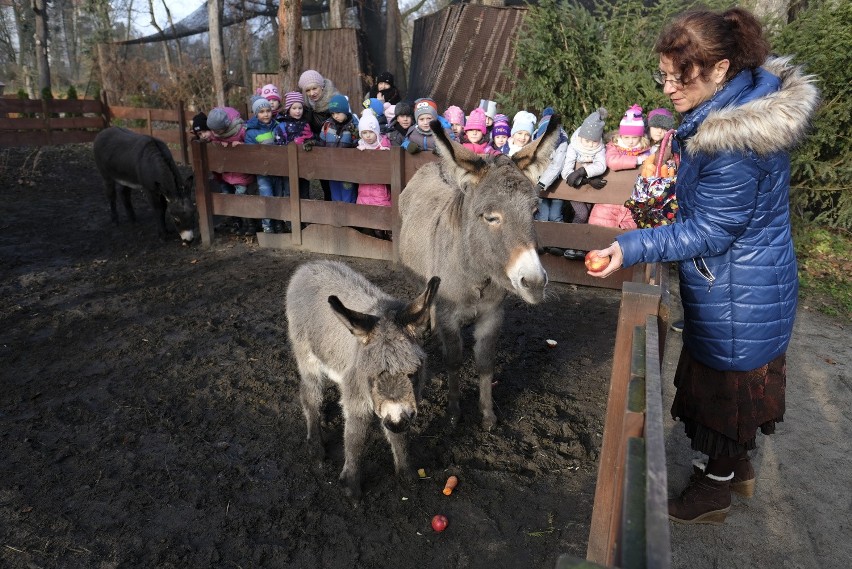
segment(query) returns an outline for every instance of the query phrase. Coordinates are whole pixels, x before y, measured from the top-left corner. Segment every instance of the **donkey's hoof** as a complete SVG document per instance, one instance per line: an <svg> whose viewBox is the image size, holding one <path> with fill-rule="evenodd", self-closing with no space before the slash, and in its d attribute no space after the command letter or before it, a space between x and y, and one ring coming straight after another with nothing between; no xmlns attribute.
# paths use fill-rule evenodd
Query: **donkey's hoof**
<svg viewBox="0 0 852 569"><path fill-rule="evenodd" d="M491 431L496 424L497 424L497 420L496 415L492 412L488 413L484 413L482 420L482 428L487 431Z"/></svg>

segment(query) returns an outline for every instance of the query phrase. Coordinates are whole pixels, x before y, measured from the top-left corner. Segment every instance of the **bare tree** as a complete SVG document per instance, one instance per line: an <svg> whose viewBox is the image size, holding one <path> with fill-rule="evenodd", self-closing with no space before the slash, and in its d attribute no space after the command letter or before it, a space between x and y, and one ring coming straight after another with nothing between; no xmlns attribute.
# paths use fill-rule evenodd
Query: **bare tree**
<svg viewBox="0 0 852 569"><path fill-rule="evenodd" d="M175 74L174 74L170 51L168 45L168 41L164 40L159 42L163 48L166 70L169 76L173 80L175 80ZM159 25L156 19L154 8L153 0L148 0L148 6L150 18L150 23L157 31L161 36L165 37L163 30Z"/></svg>
<svg viewBox="0 0 852 569"><path fill-rule="evenodd" d="M287 85L286 89L296 88L302 65L302 32L301 19L302 9L301 0L281 0L278 11L279 29L279 58L280 62L279 73L279 80L282 85Z"/></svg>
<svg viewBox="0 0 852 569"><path fill-rule="evenodd" d="M45 0L33 0L31 5L35 18L35 36L36 58L36 65L38 73L38 84L39 94L43 96L44 92L50 92L51 87L50 70L48 55L48 44L49 38L48 17Z"/></svg>
<svg viewBox="0 0 852 569"><path fill-rule="evenodd" d="M161 1L166 12L167 20L172 32L176 48L177 60L178 67L183 68L183 59L182 48L180 40L177 36L177 32L175 26L170 10L165 0L161 0Z"/></svg>
<svg viewBox="0 0 852 569"><path fill-rule="evenodd" d="M222 5L221 0L208 0L208 15L209 37L211 60L211 64L213 72L215 97L218 106L225 106L224 68L223 33L221 23Z"/></svg>

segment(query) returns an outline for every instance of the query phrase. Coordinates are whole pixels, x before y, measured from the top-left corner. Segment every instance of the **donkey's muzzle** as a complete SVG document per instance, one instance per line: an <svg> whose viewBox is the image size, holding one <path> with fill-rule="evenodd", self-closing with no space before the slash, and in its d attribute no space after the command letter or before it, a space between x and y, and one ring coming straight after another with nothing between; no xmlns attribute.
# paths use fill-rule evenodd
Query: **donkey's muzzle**
<svg viewBox="0 0 852 569"><path fill-rule="evenodd" d="M404 413L396 422L388 418L383 419L382 425L390 431L394 433L402 433L408 431L410 428L416 413L410 413L412 414Z"/></svg>

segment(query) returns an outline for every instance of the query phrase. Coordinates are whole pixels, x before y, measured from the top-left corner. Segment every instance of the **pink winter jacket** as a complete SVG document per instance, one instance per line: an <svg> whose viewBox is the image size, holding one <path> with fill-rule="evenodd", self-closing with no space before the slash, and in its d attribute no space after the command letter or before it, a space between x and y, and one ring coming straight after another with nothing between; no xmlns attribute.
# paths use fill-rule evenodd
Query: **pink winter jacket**
<svg viewBox="0 0 852 569"><path fill-rule="evenodd" d="M391 203L390 189L388 185L384 184L359 184L356 203L359 204L390 207ZM387 136L382 135L379 141L373 145L368 145L360 138L357 148L360 150L389 150L391 145L390 141Z"/></svg>
<svg viewBox="0 0 852 569"><path fill-rule="evenodd" d="M639 148L633 149L625 149L610 141L606 146L606 163L610 170L616 171L620 170L635 169L641 165L637 159L638 156L647 157L649 153L649 149L643 149Z"/></svg>
<svg viewBox="0 0 852 569"><path fill-rule="evenodd" d="M462 145L466 148L472 151L477 154L484 155L498 155L502 153L496 149L491 145L489 141L482 140L484 141L480 143L464 142Z"/></svg>

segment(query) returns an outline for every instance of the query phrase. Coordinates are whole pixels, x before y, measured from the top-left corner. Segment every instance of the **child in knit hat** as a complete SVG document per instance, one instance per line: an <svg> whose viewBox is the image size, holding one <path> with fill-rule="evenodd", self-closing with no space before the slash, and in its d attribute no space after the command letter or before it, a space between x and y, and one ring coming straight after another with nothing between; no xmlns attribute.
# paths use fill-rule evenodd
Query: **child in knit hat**
<svg viewBox="0 0 852 569"><path fill-rule="evenodd" d="M481 99L478 107L483 110L486 116L486 126L487 130L486 134L488 134L491 130L496 121L497 109L497 102L485 99Z"/></svg>
<svg viewBox="0 0 852 569"><path fill-rule="evenodd" d="M238 111L231 107L215 107L208 113L207 125L211 132L210 142L219 143L223 146L237 146L245 142L246 126ZM221 172L221 185L222 193L246 194L249 185L253 183L255 179L254 175L237 172ZM248 219L244 220L237 218L234 230L246 234L254 234L254 223Z"/></svg>
<svg viewBox="0 0 852 569"><path fill-rule="evenodd" d="M532 141L532 133L534 132L536 123L536 115L524 110L517 112L513 120L511 132L511 137L509 143L509 156L512 156Z"/></svg>
<svg viewBox="0 0 852 569"><path fill-rule="evenodd" d="M282 100L278 88L272 84L267 84L260 88L260 95L270 102L274 118L280 113L281 105Z"/></svg>
<svg viewBox="0 0 852 569"><path fill-rule="evenodd" d="M304 96L301 92L294 91L285 93L283 110L278 119L278 125L274 132L276 145L282 146L290 143L303 144L314 139L314 135L305 117ZM301 199L310 199L310 180L299 178L299 194ZM282 195L290 196L290 182L289 177L283 177Z"/></svg>
<svg viewBox="0 0 852 569"><path fill-rule="evenodd" d="M650 144L645 134L645 127L642 107L634 104L625 113L620 122L618 132L606 146L606 165L612 171L638 168L649 155ZM595 204L590 213L588 223L595 225L625 229L635 229L637 226L629 210L621 204Z"/></svg>
<svg viewBox="0 0 852 569"><path fill-rule="evenodd" d="M203 141L209 141L212 135L212 132L207 125L207 114L200 112L193 117L191 125L191 131L195 139Z"/></svg>
<svg viewBox="0 0 852 569"><path fill-rule="evenodd" d="M435 149L434 134L432 131L430 123L438 118L437 104L431 98L422 98L416 100L414 104L414 113L415 127L409 134L402 146L406 151L413 154L422 151L430 151Z"/></svg>
<svg viewBox="0 0 852 569"><path fill-rule="evenodd" d="M497 150L490 146L489 142L484 138L487 130L485 113L482 109L476 108L471 112L464 129L464 134L467 141L463 143L463 146L477 154L484 155L496 155L501 153Z"/></svg>
<svg viewBox="0 0 852 569"><path fill-rule="evenodd" d="M401 96L395 85L394 76L389 71L385 71L376 76L376 81L368 93L367 97L372 98L377 98L384 102L394 105L401 101Z"/></svg>
<svg viewBox="0 0 852 569"><path fill-rule="evenodd" d="M345 96L337 94L330 98L328 106L330 117L326 120L320 133L318 144L326 147L341 148L353 148L357 146L359 138L359 120L350 110L349 103ZM342 181L329 181L331 201L340 201L350 203L355 203L357 198L357 189L355 183ZM306 143L305 146L306 150L310 148Z"/></svg>
<svg viewBox="0 0 852 569"><path fill-rule="evenodd" d="M602 189L607 182L602 177L606 170L606 148L602 138L608 113L606 109L601 107L589 115L578 129L571 135L567 149L561 175L568 185L578 188L586 183L597 189ZM569 204L573 211L572 223L587 223L593 206L589 203L569 199ZM565 249L564 256L570 259L579 259L585 257L586 251L571 249Z"/></svg>
<svg viewBox="0 0 852 569"><path fill-rule="evenodd" d="M378 121L371 109L364 109L359 122L360 138L357 148L362 151L369 150L390 150L390 142L386 136L381 134ZM389 207L391 203L391 198L389 186L385 184L359 184L356 203L361 204L383 206ZM373 231L374 235L384 238L386 233Z"/></svg>
<svg viewBox="0 0 852 569"><path fill-rule="evenodd" d="M508 142L511 134L511 128L507 121L495 121L495 122L492 128L490 146L502 154L509 154L509 146Z"/></svg>
<svg viewBox="0 0 852 569"><path fill-rule="evenodd" d="M667 131L675 128L675 121L673 115L668 109L662 108L656 108L648 113L648 132L651 145L650 154L656 153L664 136Z"/></svg>
<svg viewBox="0 0 852 569"><path fill-rule="evenodd" d="M402 146L405 141L414 129L414 119L412 106L407 102L399 102L394 107L394 119L389 123L388 134L392 146Z"/></svg>
<svg viewBox="0 0 852 569"><path fill-rule="evenodd" d="M459 107L454 105L447 108L444 113L444 118L450 123L453 134L453 140L460 142L460 143L465 142L465 124L466 124L464 111Z"/></svg>
<svg viewBox="0 0 852 569"><path fill-rule="evenodd" d="M634 104L624 114L620 122L618 132L606 146L606 164L612 171L638 168L649 154L650 143L645 136L645 127L642 107Z"/></svg>
<svg viewBox="0 0 852 569"><path fill-rule="evenodd" d="M254 115L246 125L245 144L258 144L273 145L275 141L275 131L278 125L274 118L272 106L269 100L263 97L259 97L252 103L252 111ZM257 175L258 195L265 197L282 197L283 193L283 181L281 176ZM283 225L282 221L263 218L261 224L264 233L274 233L283 231ZM286 195L289 196L289 190Z"/></svg>

